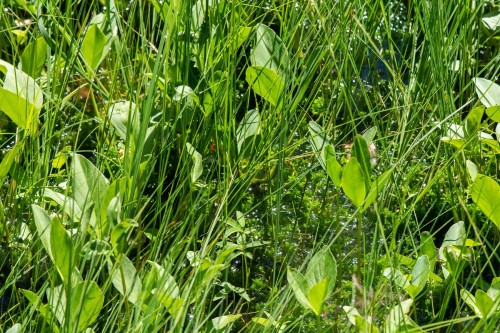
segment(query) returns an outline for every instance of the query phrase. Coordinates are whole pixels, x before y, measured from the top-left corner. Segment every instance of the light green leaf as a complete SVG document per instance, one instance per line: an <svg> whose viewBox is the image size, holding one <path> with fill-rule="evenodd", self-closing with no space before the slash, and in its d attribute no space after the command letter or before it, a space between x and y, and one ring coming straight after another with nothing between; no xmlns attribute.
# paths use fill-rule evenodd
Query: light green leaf
<svg viewBox="0 0 500 333"><path fill-rule="evenodd" d="M31 76L17 69L12 65L0 59L0 71L5 74L4 83L2 88L0 88L0 109L19 127L23 129L28 129L32 128L32 124L36 123L38 116L43 104L43 94L41 89Z"/></svg>
<svg viewBox="0 0 500 333"><path fill-rule="evenodd" d="M85 60L90 67L92 71L96 70L101 60L105 45L106 45L106 36L96 24L91 24L88 28L82 43L82 49L81 47L82 54Z"/></svg>
<svg viewBox="0 0 500 333"><path fill-rule="evenodd" d="M373 182L372 183L369 191L366 197L366 200L363 206L363 210L366 210L377 198L379 193L381 193L383 189L386 185L390 179L394 168L391 168L383 173Z"/></svg>
<svg viewBox="0 0 500 333"><path fill-rule="evenodd" d="M484 15L481 20L485 28L491 32L489 33L495 34L500 28L500 11L496 10L495 10Z"/></svg>
<svg viewBox="0 0 500 333"><path fill-rule="evenodd" d="M478 174L475 179L472 185L470 190L472 199L486 216L493 221L498 228L500 228L500 185L496 181L489 177L484 175Z"/></svg>
<svg viewBox="0 0 500 333"><path fill-rule="evenodd" d="M40 74L45 63L47 52L47 43L43 37L39 37L39 38L27 45L21 57L21 67L20 69L28 75L33 78L37 78Z"/></svg>
<svg viewBox="0 0 500 333"><path fill-rule="evenodd" d="M365 188L369 190L371 183L370 179L371 177L371 169L372 169L370 152L367 144L365 140L362 136L358 134L355 138L351 152L352 157L355 157L359 163L364 176L365 184Z"/></svg>
<svg viewBox="0 0 500 333"><path fill-rule="evenodd" d="M360 315L358 311L354 308L349 306L344 306L343 308L347 315L350 322L358 329L359 333L379 333L379 331L377 327L373 324L371 318L369 317L365 318Z"/></svg>
<svg viewBox="0 0 500 333"><path fill-rule="evenodd" d="M330 144L330 139L328 135L324 129L319 125L313 121L310 121L308 125L308 129L311 136L311 142L314 152L321 153L328 144ZM324 159L324 154L318 154L318 158L323 168L327 171L325 157Z"/></svg>
<svg viewBox="0 0 500 333"><path fill-rule="evenodd" d="M191 179L192 183L195 183L203 173L202 157L200 153L197 151L195 149L190 143L186 142L186 146L188 150L188 152L191 156L194 163L191 172Z"/></svg>
<svg viewBox="0 0 500 333"><path fill-rule="evenodd" d="M246 80L252 88L256 94L260 96L272 105L277 106L281 103L282 99L282 94L285 86L284 82L282 78L279 74L272 69L266 67L256 66L252 66L247 68L246 73Z"/></svg>
<svg viewBox="0 0 500 333"><path fill-rule="evenodd" d="M437 258L437 252L436 247L434 243L432 235L427 231L420 233L420 253L421 255L425 255L427 256L429 260L430 269L431 273L434 269Z"/></svg>
<svg viewBox="0 0 500 333"><path fill-rule="evenodd" d="M214 318L212 319L212 323L215 329L219 330L224 328L229 324L237 320L241 317L241 314L236 314L238 315L227 315L219 317Z"/></svg>
<svg viewBox="0 0 500 333"><path fill-rule="evenodd" d="M500 86L493 82L487 79L481 78L474 78L473 81L476 87L476 92L481 101L482 104L488 108L492 106L500 105Z"/></svg>
<svg viewBox="0 0 500 333"><path fill-rule="evenodd" d="M325 301L328 296L327 291L328 278L326 278L311 287L308 294L308 300L311 307L316 316L320 316L322 312L322 308Z"/></svg>
<svg viewBox="0 0 500 333"><path fill-rule="evenodd" d="M329 297L332 292L333 292L336 281L337 273L337 264L335 259L328 246L325 246L313 256L307 267L306 272L304 276L307 280L309 285L313 286L327 279L326 288L326 293L325 297Z"/></svg>
<svg viewBox="0 0 500 333"><path fill-rule="evenodd" d="M108 181L100 171L88 160L84 157L78 154L74 154L73 160L72 187L74 199L83 212L92 204L95 204L94 211L97 212L101 212L101 206L105 198L108 186ZM99 237L102 233L102 230L97 230Z"/></svg>
<svg viewBox="0 0 500 333"><path fill-rule="evenodd" d="M369 146L373 141L373 140L377 133L378 128L375 126L366 130L362 135L362 136L366 142L367 146Z"/></svg>
<svg viewBox="0 0 500 333"><path fill-rule="evenodd" d="M50 244L51 230L51 223L50 218L44 209L34 204L33 203L32 207L34 218L36 229L42 243L50 258L54 261L51 248Z"/></svg>
<svg viewBox="0 0 500 333"><path fill-rule="evenodd" d="M259 23L255 28L255 39L253 48L250 55L250 59L252 66L265 67L281 75L287 73L289 68L289 60L288 53L283 43L273 30L267 26Z"/></svg>
<svg viewBox="0 0 500 333"><path fill-rule="evenodd" d="M337 161L334 149L331 144L327 144L323 151L323 160L325 161L327 174L336 186L339 187L341 186L341 182L342 168L339 162Z"/></svg>
<svg viewBox="0 0 500 333"><path fill-rule="evenodd" d="M75 327L78 322L78 332L82 331L92 324L97 318L102 308L104 301L104 296L102 292L94 281L82 282L72 287L71 294L71 303L70 312L72 327Z"/></svg>
<svg viewBox="0 0 500 333"><path fill-rule="evenodd" d="M409 313L411 306L413 302L412 298L407 300L403 301L399 304L398 304L393 308L391 310L385 321L385 328L384 333L397 333L400 326L406 324L406 317L405 315Z"/></svg>
<svg viewBox="0 0 500 333"><path fill-rule="evenodd" d="M492 309L494 308L494 303L487 293L482 290L478 289L475 294L475 302L477 307L483 316L484 318L488 318Z"/></svg>
<svg viewBox="0 0 500 333"><path fill-rule="evenodd" d="M421 255L417 260L413 268L412 272L412 276L410 284L406 288L407 291L414 300L418 295L424 288L429 278L430 266L429 259L427 255Z"/></svg>
<svg viewBox="0 0 500 333"><path fill-rule="evenodd" d="M438 256L440 260L445 260L443 253L444 249L448 246L460 246L464 244L466 239L466 232L465 227L463 221L459 221L451 226L445 235L443 242L439 250L439 254Z"/></svg>
<svg viewBox="0 0 500 333"><path fill-rule="evenodd" d="M466 162L467 169L472 181L474 181L478 173L478 171L477 167L472 161L468 160Z"/></svg>
<svg viewBox="0 0 500 333"><path fill-rule="evenodd" d="M21 147L21 142L17 142L7 153L3 158L1 162L0 163L0 183L3 183L3 179L6 177L9 172L12 165Z"/></svg>
<svg viewBox="0 0 500 333"><path fill-rule="evenodd" d="M22 325L19 323L17 323L15 324L8 329L7 330L5 333L21 333L22 331Z"/></svg>
<svg viewBox="0 0 500 333"><path fill-rule="evenodd" d="M122 101L111 104L111 105L108 111L108 116L116 132L123 140L127 140L127 134L133 134L137 135L140 130L140 115L136 107L135 103L128 101Z"/></svg>
<svg viewBox="0 0 500 333"><path fill-rule="evenodd" d="M351 157L344 168L341 182L342 188L345 194L357 207L361 206L365 198L366 194L365 182L363 172L361 166L355 157Z"/></svg>
<svg viewBox="0 0 500 333"><path fill-rule="evenodd" d="M122 255L118 258L118 263L113 268L108 263L108 269L109 269L113 284L118 291L132 304L137 305L141 291L142 287L142 283L132 262L126 256Z"/></svg>
<svg viewBox="0 0 500 333"><path fill-rule="evenodd" d="M69 283L73 269L75 265L74 259L76 259L73 254L73 245L70 238L62 224L58 218L52 218L52 225L50 233L50 241L51 251L53 255L55 265L64 283Z"/></svg>
<svg viewBox="0 0 500 333"><path fill-rule="evenodd" d="M467 116L465 120L465 137L468 138L477 138L477 134L479 131L483 114L485 109L484 106L480 106L471 110Z"/></svg>
<svg viewBox="0 0 500 333"><path fill-rule="evenodd" d="M500 105L495 105L497 106L493 106L486 108L486 113L490 119L496 122L500 122Z"/></svg>
<svg viewBox="0 0 500 333"><path fill-rule="evenodd" d="M461 289L460 291L460 295L461 297L472 310L474 310L475 314L481 318L483 317L483 316L476 304L475 298L470 292L465 289Z"/></svg>
<svg viewBox="0 0 500 333"><path fill-rule="evenodd" d="M257 109L252 109L246 113L241 122L238 126L236 133L238 149L238 152L241 152L244 143L247 138L260 134L260 118L259 113Z"/></svg>
<svg viewBox="0 0 500 333"><path fill-rule="evenodd" d="M293 291L298 302L307 310L313 310L309 304L308 295L310 287L308 280L297 270L291 267L287 267L287 280Z"/></svg>

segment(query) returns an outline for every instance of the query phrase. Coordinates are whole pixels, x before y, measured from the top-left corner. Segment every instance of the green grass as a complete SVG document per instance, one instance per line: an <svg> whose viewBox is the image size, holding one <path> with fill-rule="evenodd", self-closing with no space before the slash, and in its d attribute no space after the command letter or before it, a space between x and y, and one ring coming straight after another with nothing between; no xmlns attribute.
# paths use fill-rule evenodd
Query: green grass
<svg viewBox="0 0 500 333"><path fill-rule="evenodd" d="M481 319L464 289L477 297L476 290L497 287L499 230L494 211L489 218L484 214L486 201L475 195L466 159L476 163L479 173L498 181L498 143L476 139L479 130L497 137L493 115L467 118L464 145L443 142L451 124L460 124L480 102L473 79L479 77L498 82L498 36L489 32L481 19L498 8L490 1L300 1L115 1L50 1L46 3L10 1L0 3L0 60L18 67L34 78L44 96L41 108L10 108L0 100L0 144L2 160L0 199L0 333L19 323L25 332L218 332L350 332L355 330L397 332L389 323L391 309L404 305L408 326L398 328L405 332L495 332L500 311ZM291 267L303 273L326 246L336 260L337 275L334 288L317 316L296 297L299 290L290 284ZM370 157L363 152L367 130L376 127L377 163L368 175L363 171L338 183L322 166L322 153L310 131L312 120L335 150L335 158L344 172ZM359 196L366 183L375 184L387 179L370 205L357 204L350 193ZM449 241L450 254L432 261L444 240ZM415 292L405 290L403 274L411 274ZM253 110L258 110L258 122L244 124ZM21 121L15 117L33 114L37 122ZM10 82L6 70L0 72L0 83ZM345 305L359 312L355 328L353 310L346 314ZM344 148L357 137L351 152ZM459 235L471 240L463 247ZM448 278L442 270L447 259ZM216 317L229 323L218 326ZM320 264L316 274L326 273ZM453 225L455 233L444 236Z"/></svg>

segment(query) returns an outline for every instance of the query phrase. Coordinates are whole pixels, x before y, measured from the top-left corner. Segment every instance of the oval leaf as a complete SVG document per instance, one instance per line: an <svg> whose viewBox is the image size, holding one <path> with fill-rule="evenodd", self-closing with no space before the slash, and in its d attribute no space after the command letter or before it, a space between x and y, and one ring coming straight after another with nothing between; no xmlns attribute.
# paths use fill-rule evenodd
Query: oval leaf
<svg viewBox="0 0 500 333"><path fill-rule="evenodd" d="M361 166L355 157L351 157L344 168L341 182L342 188L345 194L357 207L361 206L364 200L366 195L365 182L363 172Z"/></svg>
<svg viewBox="0 0 500 333"><path fill-rule="evenodd" d="M246 80L252 88L256 94L260 96L272 105L277 106L281 100L281 96L284 89L284 82L282 78L273 70L269 68L260 66L252 66L246 69Z"/></svg>

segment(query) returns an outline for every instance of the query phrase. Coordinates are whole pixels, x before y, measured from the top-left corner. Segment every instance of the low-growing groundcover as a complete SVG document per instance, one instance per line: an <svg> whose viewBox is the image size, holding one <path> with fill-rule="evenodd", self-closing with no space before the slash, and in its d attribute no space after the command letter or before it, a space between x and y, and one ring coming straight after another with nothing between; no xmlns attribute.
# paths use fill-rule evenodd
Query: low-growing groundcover
<svg viewBox="0 0 500 333"><path fill-rule="evenodd" d="M500 4L495 1L365 1L201 0L81 1L2 1L0 9L0 332L497 332L500 319L500 192L498 158L500 151L500 97L499 72Z"/></svg>

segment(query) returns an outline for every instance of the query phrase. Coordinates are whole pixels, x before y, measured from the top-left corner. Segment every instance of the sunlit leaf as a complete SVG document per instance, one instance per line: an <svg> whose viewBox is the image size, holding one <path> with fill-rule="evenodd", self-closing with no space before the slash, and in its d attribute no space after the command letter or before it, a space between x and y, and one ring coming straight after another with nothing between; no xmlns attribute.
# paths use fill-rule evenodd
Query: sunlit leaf
<svg viewBox="0 0 500 333"><path fill-rule="evenodd" d="M341 182L342 168L339 162L337 161L334 149L331 144L327 144L323 151L323 160L325 161L327 174L336 186L339 187L341 186Z"/></svg>
<svg viewBox="0 0 500 333"><path fill-rule="evenodd" d="M254 92L273 105L276 106L281 102L282 98L283 91L285 86L284 82L280 75L272 69L266 67L258 66L252 66L247 68L246 73L246 80L252 88Z"/></svg>
<svg viewBox="0 0 500 333"><path fill-rule="evenodd" d="M238 152L241 152L245 141L248 138L260 134L260 117L259 113L257 109L252 109L246 113L242 120L238 126L236 133L238 149Z"/></svg>
<svg viewBox="0 0 500 333"><path fill-rule="evenodd" d="M224 328L229 324L237 320L241 317L241 314L236 314L238 315L227 315L219 317L214 318L212 319L212 323L215 329L219 330Z"/></svg>
<svg viewBox="0 0 500 333"><path fill-rule="evenodd" d="M482 290L478 289L475 294L475 303L477 307L485 319L489 316L489 315L494 306L494 303L487 293Z"/></svg>
<svg viewBox="0 0 500 333"><path fill-rule="evenodd" d="M267 26L259 23L255 28L255 40L253 48L250 55L250 59L252 66L265 67L272 70L274 72L282 75L288 71L289 65L289 60L288 53L283 43L273 30Z"/></svg>
<svg viewBox="0 0 500 333"><path fill-rule="evenodd" d="M0 88L0 109L18 126L23 129L28 129L32 127L32 123L36 121L43 104L43 94L41 89L34 79L5 61L0 60L0 71L5 74L4 83L2 88Z"/></svg>
<svg viewBox="0 0 500 333"><path fill-rule="evenodd" d="M190 143L186 142L186 146L188 150L188 154L190 154L194 163L191 172L191 179L192 183L195 183L203 173L202 157L201 155Z"/></svg>
<svg viewBox="0 0 500 333"><path fill-rule="evenodd" d="M114 287L131 303L137 305L141 291L142 287L142 283L138 275L135 267L131 261L126 256L122 255L118 258L118 262L113 268L110 264L108 266Z"/></svg>
<svg viewBox="0 0 500 333"><path fill-rule="evenodd" d="M73 245L71 240L65 229L62 225L58 218L54 218L51 222L50 241L50 245L52 254L54 258L54 262L57 269L62 279L65 283L69 283L73 269L76 263L75 262L76 259L73 254Z"/></svg>
<svg viewBox="0 0 500 333"><path fill-rule="evenodd" d="M430 266L429 259L427 255L422 255L416 261L412 271L412 275L410 285L407 286L406 289L411 297L415 299L418 295L424 288L429 278Z"/></svg>
<svg viewBox="0 0 500 333"><path fill-rule="evenodd" d="M493 221L498 228L500 228L500 185L496 181L489 177L484 175L478 174L475 179L471 187L471 195L472 199L486 216Z"/></svg>
<svg viewBox="0 0 500 333"><path fill-rule="evenodd" d="M28 75L33 78L37 78L40 74L45 63L46 58L47 54L47 43L43 37L40 37L35 40L26 46L21 57L21 67L20 69Z"/></svg>
<svg viewBox="0 0 500 333"><path fill-rule="evenodd" d="M287 267L287 280L293 291L298 302L307 310L312 310L311 306L310 306L308 298L308 294L310 287L308 280L297 270L291 267Z"/></svg>
<svg viewBox="0 0 500 333"><path fill-rule="evenodd" d="M81 51L83 56L85 60L92 70L95 71L100 63L106 42L106 36L96 24L91 24L88 28L82 43Z"/></svg>
<svg viewBox="0 0 500 333"><path fill-rule="evenodd" d="M476 78L472 80L474 81L476 88L476 92L481 101L484 106L489 107L493 106L500 105L500 86L493 82L487 79L481 78Z"/></svg>
<svg viewBox="0 0 500 333"><path fill-rule="evenodd" d="M343 190L345 194L357 207L361 206L365 198L366 194L364 175L361 166L355 157L351 157L344 168L341 182Z"/></svg>
<svg viewBox="0 0 500 333"><path fill-rule="evenodd" d="M328 295L327 292L328 278L326 278L321 281L311 286L308 295L308 300L311 307L316 316L320 316L322 312L322 308L325 301Z"/></svg>

